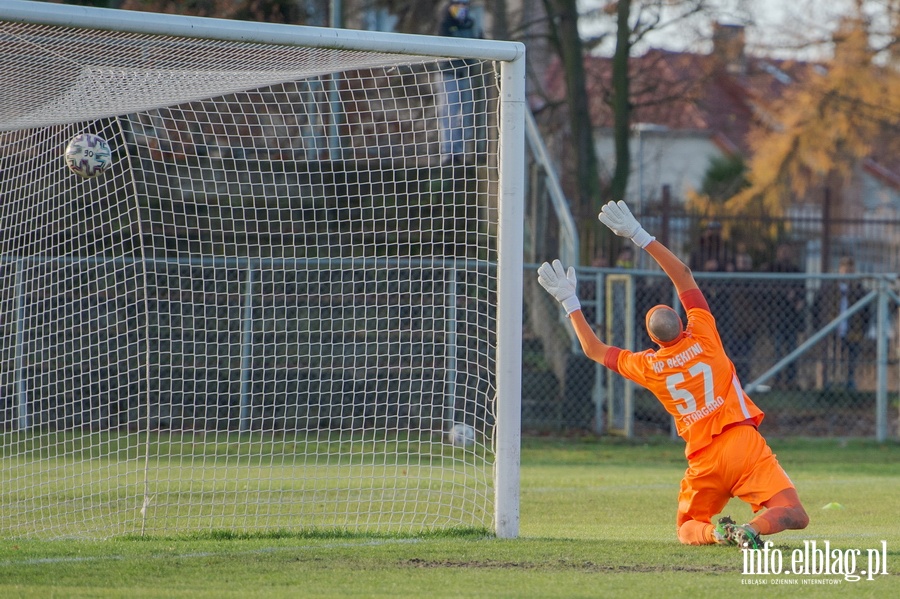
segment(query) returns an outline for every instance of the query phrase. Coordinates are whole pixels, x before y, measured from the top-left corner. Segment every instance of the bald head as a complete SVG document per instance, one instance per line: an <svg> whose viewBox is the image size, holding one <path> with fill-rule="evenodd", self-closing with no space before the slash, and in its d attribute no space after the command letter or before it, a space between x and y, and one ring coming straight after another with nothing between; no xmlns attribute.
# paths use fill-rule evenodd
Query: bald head
<svg viewBox="0 0 900 599"><path fill-rule="evenodd" d="M651 339L658 344L666 344L675 340L682 334L682 323L680 318L676 312L670 307L662 305L658 305L653 308L647 313L646 326Z"/></svg>

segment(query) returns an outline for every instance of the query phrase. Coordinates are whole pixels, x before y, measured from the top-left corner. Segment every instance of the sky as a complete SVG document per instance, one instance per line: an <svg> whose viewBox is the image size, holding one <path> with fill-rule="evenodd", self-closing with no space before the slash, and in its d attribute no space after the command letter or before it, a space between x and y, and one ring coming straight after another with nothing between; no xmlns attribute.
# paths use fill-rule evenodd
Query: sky
<svg viewBox="0 0 900 599"><path fill-rule="evenodd" d="M711 0L718 20L724 23L745 25L748 52L782 58L819 59L830 56L830 46L819 44L809 45L812 40L827 39L837 22L839 15L852 8L853 0ZM658 48L704 52L710 51L708 41L711 24L709 16L682 21L678 25L659 30L648 37L647 45ZM609 30L612 20L607 15L593 22L583 18L582 29L585 37ZM581 13L605 4L604 0L578 0ZM869 11L886 25L886 19L877 13L878 1L870 0ZM612 54L612 41L598 46L597 54ZM641 0L633 0L633 6L638 7ZM639 46L635 50L639 54L643 48ZM632 17L637 16L633 8Z"/></svg>

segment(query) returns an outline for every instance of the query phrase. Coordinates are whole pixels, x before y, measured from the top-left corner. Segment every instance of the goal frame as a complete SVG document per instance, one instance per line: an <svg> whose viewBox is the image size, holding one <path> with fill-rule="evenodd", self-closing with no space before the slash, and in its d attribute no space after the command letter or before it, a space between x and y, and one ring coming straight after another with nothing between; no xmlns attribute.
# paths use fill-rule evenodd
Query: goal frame
<svg viewBox="0 0 900 599"><path fill-rule="evenodd" d="M501 538L515 538L519 531L519 471L521 436L521 390L524 188L525 157L524 146L525 116L525 46L519 42L473 39L462 40L444 37L252 22L44 3L21 0L5 0L0 6L0 19L11 22L216 40L300 46L315 48L368 51L398 54L496 61L499 65L500 91L499 98L497 266L496 428L494 438L494 533Z"/></svg>

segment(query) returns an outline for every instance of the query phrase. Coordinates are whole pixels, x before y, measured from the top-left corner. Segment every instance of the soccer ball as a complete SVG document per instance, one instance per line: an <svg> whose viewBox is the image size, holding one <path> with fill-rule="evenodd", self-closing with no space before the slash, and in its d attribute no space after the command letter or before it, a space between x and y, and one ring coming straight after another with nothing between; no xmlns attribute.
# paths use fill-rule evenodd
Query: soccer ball
<svg viewBox="0 0 900 599"><path fill-rule="evenodd" d="M449 440L452 445L458 447L469 447L474 444L475 438L475 431L473 427L464 423L455 423L449 433Z"/></svg>
<svg viewBox="0 0 900 599"><path fill-rule="evenodd" d="M82 133L74 137L66 147L64 156L65 162L69 169L78 175L87 179L94 178L108 170L112 163L112 155L110 147L106 140L99 136L88 133Z"/></svg>

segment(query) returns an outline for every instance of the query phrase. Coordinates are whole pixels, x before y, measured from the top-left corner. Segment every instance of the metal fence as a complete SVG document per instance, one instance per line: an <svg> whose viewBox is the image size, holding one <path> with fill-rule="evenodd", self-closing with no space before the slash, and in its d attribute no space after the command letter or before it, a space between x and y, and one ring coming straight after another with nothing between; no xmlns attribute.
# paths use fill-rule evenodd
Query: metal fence
<svg viewBox="0 0 900 599"><path fill-rule="evenodd" d="M854 258L859 273L900 273L900 220L889 218L835 218L820 206L793 206L781 217L712 217L684 212L684 206L671 207L663 206L650 206L640 218L641 224L676 253L684 257L694 271L709 270L712 263L715 270L727 271L736 268L740 257L750 257L753 271L766 272L778 268L779 252L784 252L792 266L804 272L815 273L837 272L840 260L848 256ZM648 256L640 252L635 256L637 267L655 268Z"/></svg>
<svg viewBox="0 0 900 599"><path fill-rule="evenodd" d="M372 430L445 430L453 422L467 422L480 431L492 426L493 351L496 344L495 263L476 259L314 258L64 258L0 256L0 430L47 429L221 431Z"/></svg>
<svg viewBox="0 0 900 599"><path fill-rule="evenodd" d="M468 262L441 275L434 264L420 265L414 280L434 303L404 312L377 299L397 284L347 266L336 279L317 279L314 296L342 294L346 301L325 320L305 302L308 279L298 279L299 265L285 262L278 270L262 269L260 261L192 263L150 260L142 264L46 260L31 267L30 276L68 285L66 294L39 295L49 284L25 285L21 265L0 270L3 350L0 354L0 427L115 427L149 416L157 426L277 430L302 419L330 429L359 421L410 417L405 402L382 376L370 385L352 378L358 370L405 372L402 378L413 382L402 397L454 396L460 409L490 426L491 376L491 289L472 285L480 267ZM900 385L898 282L895 275L728 272L694 272L709 302L725 346L749 395L767 414L763 427L768 435L894 438L898 436L898 389ZM523 366L523 427L530 431L591 432L638 437L673 434L671 418L649 393L585 358L556 302L537 285L534 263L526 266ZM638 350L652 347L643 325L645 311L657 303L679 306L673 287L662 272L628 268L581 267L577 270L581 305L602 339L616 346ZM355 327L372 335L374 352L365 361L358 353L362 346L340 340L360 338ZM328 379L335 400L315 401L327 414L302 407L323 393L322 381ZM322 347L333 348L331 375L310 374L324 358ZM136 401L148 392L161 400L148 410ZM447 416L439 405L429 412L437 422ZM150 278L147 288L137 284L139 270ZM382 322L400 323L382 332ZM133 374L138 371L153 374L148 380ZM150 327L150 340L137 334ZM394 406L381 412L372 404Z"/></svg>
<svg viewBox="0 0 900 599"><path fill-rule="evenodd" d="M898 304L895 275L734 272L695 272L695 276L710 305L725 346L748 393L767 415L762 427L768 436L842 436L886 438L898 436ZM671 419L650 393L584 357L569 325L556 306L526 306L525 343L523 358L523 426L530 431L583 431L639 437L674 434ZM651 306L663 303L681 308L671 284L662 272L635 269L582 267L578 269L579 295L586 315L604 341L623 348L642 350L652 346L644 328L644 315ZM559 327L536 326L541 313L559 317ZM555 303L544 292L526 295L526 301ZM533 278L535 265L527 265L526 279ZM552 335L568 337L563 345L547 336ZM548 352L545 347L565 347Z"/></svg>

